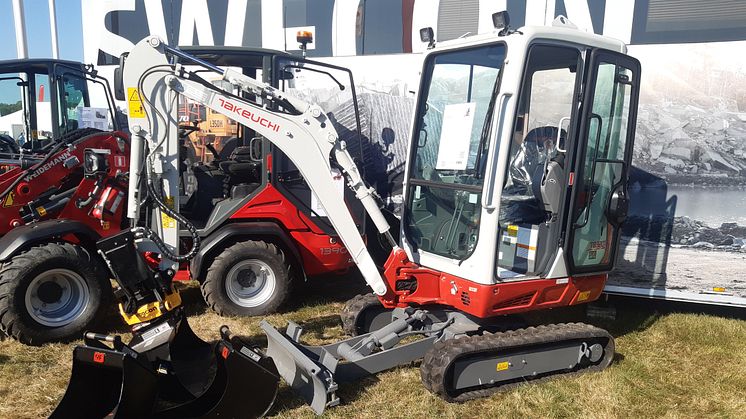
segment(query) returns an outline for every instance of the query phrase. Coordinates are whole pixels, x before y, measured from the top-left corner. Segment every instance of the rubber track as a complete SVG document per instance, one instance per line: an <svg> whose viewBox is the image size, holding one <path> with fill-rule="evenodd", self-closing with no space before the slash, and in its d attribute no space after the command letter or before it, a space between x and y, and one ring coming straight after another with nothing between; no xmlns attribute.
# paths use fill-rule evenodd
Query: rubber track
<svg viewBox="0 0 746 419"><path fill-rule="evenodd" d="M569 376L588 371L600 371L610 365L613 359L615 347L613 337L606 331L591 325L580 323L568 323L537 326L491 334L468 336L437 342L426 354L420 368L422 382L427 389L450 402L460 402L487 397L497 392L511 389L528 382L537 383L549 380L559 376ZM604 348L604 356L597 364L565 373L554 373L535 379L526 379L495 386L468 391L452 396L447 390L448 368L458 359L464 356L482 353L492 353L497 354L502 351L540 344L555 343L571 340L606 338L608 342Z"/></svg>
<svg viewBox="0 0 746 419"><path fill-rule="evenodd" d="M346 302L340 314L340 317L342 321L342 328L346 335L351 336L358 336L356 321L360 313L367 308L376 305L380 306L380 302L377 296L370 292L369 294L357 295Z"/></svg>

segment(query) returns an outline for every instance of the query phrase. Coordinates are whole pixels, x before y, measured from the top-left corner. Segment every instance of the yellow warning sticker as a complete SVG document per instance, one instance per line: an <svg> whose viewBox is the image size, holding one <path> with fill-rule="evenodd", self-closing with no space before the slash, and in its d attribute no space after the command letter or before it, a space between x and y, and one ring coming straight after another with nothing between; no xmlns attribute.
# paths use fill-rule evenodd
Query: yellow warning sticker
<svg viewBox="0 0 746 419"><path fill-rule="evenodd" d="M14 196L15 196L14 192L9 192L7 196L5 198L2 203L2 207L7 208L13 205L14 203Z"/></svg>
<svg viewBox="0 0 746 419"><path fill-rule="evenodd" d="M168 228L176 228L176 220L165 213L161 212L162 227L165 229ZM166 197L165 200L166 205L170 208L174 207L174 197Z"/></svg>
<svg viewBox="0 0 746 419"><path fill-rule="evenodd" d="M141 99L137 88L131 87L127 89L129 116L135 118L140 118L145 117L144 109L143 108Z"/></svg>
<svg viewBox="0 0 746 419"><path fill-rule="evenodd" d="M503 361L505 362L501 362L497 363L496 367L496 371L503 371L509 369L510 364L509 363L508 361Z"/></svg>
<svg viewBox="0 0 746 419"><path fill-rule="evenodd" d="M176 223L175 219L171 217L164 213L162 213L162 227L165 228L174 228L176 227Z"/></svg>
<svg viewBox="0 0 746 419"><path fill-rule="evenodd" d="M47 212L45 208L42 206L38 207L36 209L39 215L43 217L46 216Z"/></svg>
<svg viewBox="0 0 746 419"><path fill-rule="evenodd" d="M587 300L590 296L591 292L590 290L586 291L583 291L579 293L578 294L577 301L579 302Z"/></svg>

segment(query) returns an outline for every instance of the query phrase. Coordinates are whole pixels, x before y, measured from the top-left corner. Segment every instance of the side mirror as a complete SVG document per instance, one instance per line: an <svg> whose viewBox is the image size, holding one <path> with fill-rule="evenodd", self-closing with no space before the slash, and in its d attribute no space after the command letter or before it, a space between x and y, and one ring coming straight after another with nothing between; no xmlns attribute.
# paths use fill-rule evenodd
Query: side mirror
<svg viewBox="0 0 746 419"><path fill-rule="evenodd" d="M251 138L249 144L250 159L255 162L262 162L262 137L256 137Z"/></svg>
<svg viewBox="0 0 746 419"><path fill-rule="evenodd" d="M114 70L114 78L113 82L114 88L114 95L116 100L123 101L127 99L124 88L123 77L124 66L128 55L128 53L125 53L120 56L119 62L119 66Z"/></svg>
<svg viewBox="0 0 746 419"><path fill-rule="evenodd" d="M628 215L630 202L625 189L624 184L619 184L613 191L610 196L606 214L609 223L617 227L621 225L626 219Z"/></svg>

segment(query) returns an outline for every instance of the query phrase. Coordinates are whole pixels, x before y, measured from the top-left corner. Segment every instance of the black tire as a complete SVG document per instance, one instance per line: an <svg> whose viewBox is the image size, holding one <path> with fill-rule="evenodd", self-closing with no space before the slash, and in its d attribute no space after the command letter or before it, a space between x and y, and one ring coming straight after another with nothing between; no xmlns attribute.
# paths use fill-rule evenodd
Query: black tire
<svg viewBox="0 0 746 419"><path fill-rule="evenodd" d="M225 249L214 259L201 286L203 296L209 307L219 314L225 316L252 316L263 315L274 312L286 301L289 295L292 281L292 267L281 250L273 244L262 241L247 241L237 243ZM265 274L261 277L256 275L257 270Z"/></svg>
<svg viewBox="0 0 746 419"><path fill-rule="evenodd" d="M36 346L51 342L64 342L83 337L84 332L89 329L112 300L112 291L108 273L100 260L92 256L85 248L68 243L50 243L37 246L17 255L0 267L0 330L24 344ZM33 308L46 305L53 306L60 305L59 311L37 311Z"/></svg>
<svg viewBox="0 0 746 419"><path fill-rule="evenodd" d="M356 336L368 333L379 328L390 321L390 316L387 318L382 317L383 314L391 311L384 308L377 296L375 294L369 293L370 294L358 295L347 301L340 315L342 322L343 331L349 336Z"/></svg>

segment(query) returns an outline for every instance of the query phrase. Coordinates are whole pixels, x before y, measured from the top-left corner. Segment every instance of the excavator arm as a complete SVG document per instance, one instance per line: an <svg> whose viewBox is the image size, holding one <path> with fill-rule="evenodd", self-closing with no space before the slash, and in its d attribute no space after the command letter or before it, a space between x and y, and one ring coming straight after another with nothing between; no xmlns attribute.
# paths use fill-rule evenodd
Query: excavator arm
<svg viewBox="0 0 746 419"><path fill-rule="evenodd" d="M331 174L331 158L343 171L350 187L361 202L380 233L386 235L395 246L389 231L390 227L379 208L374 190L365 184L355 163L323 109L230 69L226 70L201 61L167 45L155 36L139 42L127 58L124 70L125 88L139 94L143 108L133 113L133 106L138 106L130 100L130 125L133 129L134 149L143 150L142 144L147 143L148 154L140 157L139 162L133 157L130 191L130 218L137 219L140 200L137 195L143 176L160 176L166 184L162 187L170 197L178 195L172 190L178 183L178 171L173 166L178 159L177 134L178 130L174 92L224 115L253 130L269 140L293 161L325 210L331 223L370 287L378 295L387 294L387 288L344 201L340 199ZM221 75L223 79L239 91L252 95L258 99L254 102L220 89L179 63L169 64L167 59L169 55L174 58L185 58ZM166 230L168 223L161 221L162 239L175 249L178 243L168 241L172 236ZM163 214L155 219L163 220Z"/></svg>

